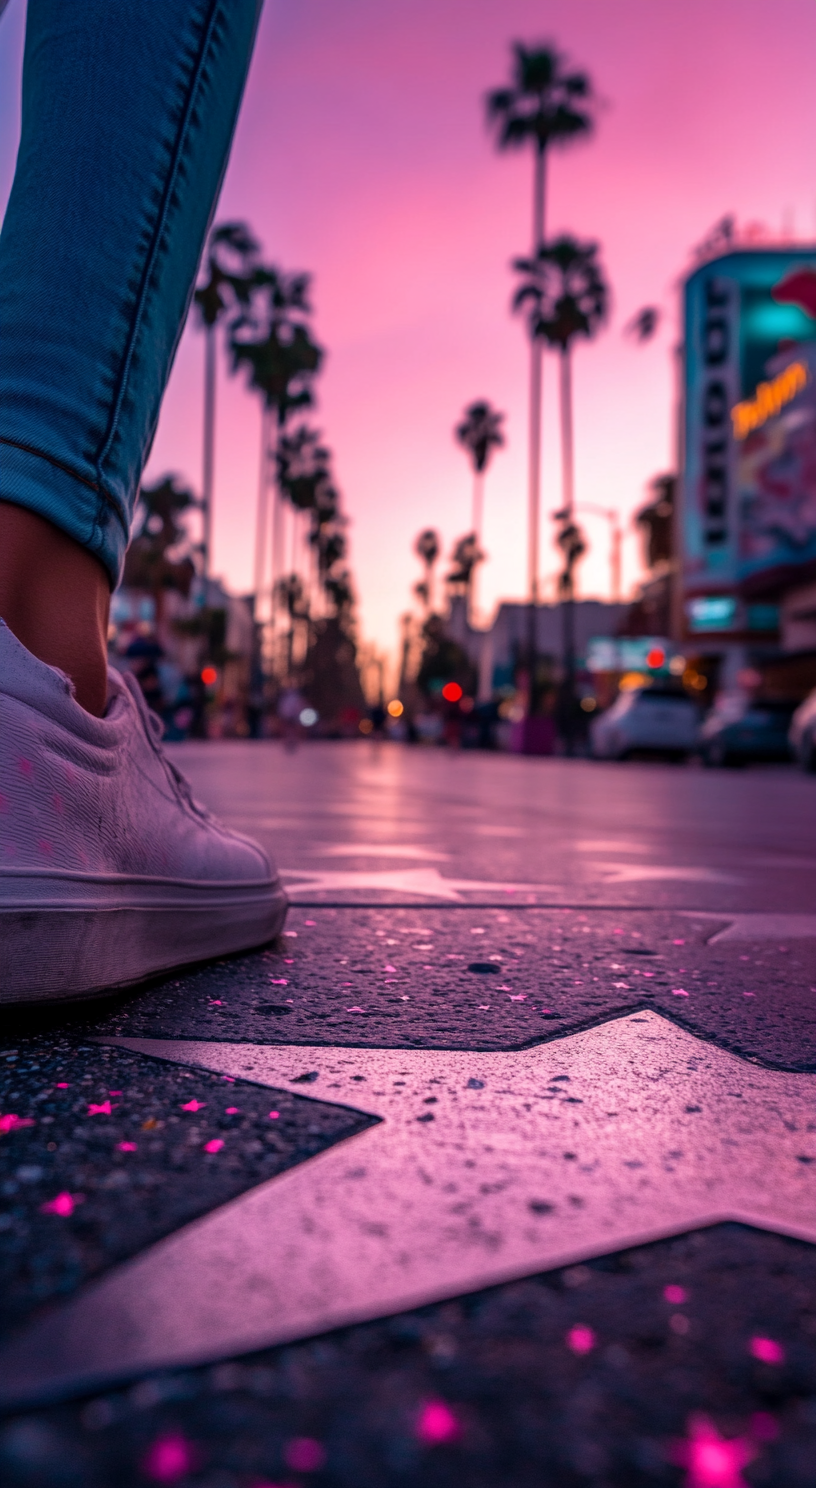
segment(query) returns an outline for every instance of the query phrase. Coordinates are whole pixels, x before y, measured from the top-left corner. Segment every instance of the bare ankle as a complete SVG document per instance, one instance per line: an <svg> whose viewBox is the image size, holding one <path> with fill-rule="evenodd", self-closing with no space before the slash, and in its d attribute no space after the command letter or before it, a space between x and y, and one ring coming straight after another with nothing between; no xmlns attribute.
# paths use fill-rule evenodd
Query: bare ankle
<svg viewBox="0 0 816 1488"><path fill-rule="evenodd" d="M95 717L104 715L107 695L107 633L110 592L108 576L100 561L60 529L30 510L0 500L0 615L24 646L40 660L65 672L72 679L79 704Z"/></svg>

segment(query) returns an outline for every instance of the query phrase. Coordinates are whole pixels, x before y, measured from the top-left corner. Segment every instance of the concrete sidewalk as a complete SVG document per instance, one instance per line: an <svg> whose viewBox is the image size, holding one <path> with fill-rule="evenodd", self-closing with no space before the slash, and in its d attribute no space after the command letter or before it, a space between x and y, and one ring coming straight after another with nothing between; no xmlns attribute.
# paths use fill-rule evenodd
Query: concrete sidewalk
<svg viewBox="0 0 816 1488"><path fill-rule="evenodd" d="M211 808L274 851L293 899L285 935L274 948L197 968L89 1007L11 1017L0 1056L3 1122L1 1398L9 1413L0 1433L3 1482L16 1485L183 1483L228 1488L281 1484L350 1485L730 1484L813 1485L816 1456L816 792L813 781L783 767L738 772L455 754L383 744L312 744L291 755L275 744L179 745L173 757Z"/></svg>

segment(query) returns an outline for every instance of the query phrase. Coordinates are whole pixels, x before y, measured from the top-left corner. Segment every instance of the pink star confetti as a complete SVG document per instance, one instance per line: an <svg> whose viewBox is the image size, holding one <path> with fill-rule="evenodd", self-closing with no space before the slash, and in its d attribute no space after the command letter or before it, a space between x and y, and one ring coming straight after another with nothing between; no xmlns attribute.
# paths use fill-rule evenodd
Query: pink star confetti
<svg viewBox="0 0 816 1488"><path fill-rule="evenodd" d="M144 1473L154 1482L174 1483L186 1476L198 1466L200 1458L193 1446L179 1432L158 1437L151 1446L142 1464Z"/></svg>
<svg viewBox="0 0 816 1488"><path fill-rule="evenodd" d="M307 1473L319 1471L325 1464L327 1459L327 1453L322 1443L315 1439L307 1437L293 1438L285 1444L283 1456L287 1466L294 1471Z"/></svg>
<svg viewBox="0 0 816 1488"><path fill-rule="evenodd" d="M32 1118L23 1118L13 1113L4 1115L0 1115L0 1136L14 1130L35 1125L36 1121Z"/></svg>
<svg viewBox="0 0 816 1488"><path fill-rule="evenodd" d="M203 1150L208 1153L218 1153L224 1146L224 1140L217 1138L212 1138L204 1144Z"/></svg>
<svg viewBox="0 0 816 1488"><path fill-rule="evenodd" d="M721 1437L712 1422L702 1415L695 1415L690 1419L688 1440L676 1445L671 1454L675 1463L688 1469L684 1488L749 1488L740 1470L757 1456L755 1447L745 1438L726 1439Z"/></svg>
<svg viewBox="0 0 816 1488"><path fill-rule="evenodd" d="M40 1212L55 1214L61 1217L70 1217L74 1211L76 1205L84 1201L84 1194L72 1194L64 1190L51 1200L44 1203L40 1206Z"/></svg>
<svg viewBox="0 0 816 1488"><path fill-rule="evenodd" d="M206 1103L200 1102L195 1098L192 1098L189 1102L182 1104L179 1108L185 1111L196 1112L206 1106Z"/></svg>
<svg viewBox="0 0 816 1488"><path fill-rule="evenodd" d="M210 1006L219 1006L223 1005L222 1000L218 999L210 999Z"/></svg>
<svg viewBox="0 0 816 1488"><path fill-rule="evenodd" d="M112 1115L112 1107L109 1099L104 1100L106 1101L97 1104L89 1102L87 1116L93 1116L101 1114Z"/></svg>
<svg viewBox="0 0 816 1488"><path fill-rule="evenodd" d="M384 971L388 973L395 973L397 970L397 968L390 964L388 964L384 967Z"/></svg>
<svg viewBox="0 0 816 1488"><path fill-rule="evenodd" d="M687 1301L688 1297L688 1292L684 1287L673 1284L669 1284L664 1288L663 1295L664 1299L671 1304L676 1305L680 1305Z"/></svg>
<svg viewBox="0 0 816 1488"><path fill-rule="evenodd" d="M434 1446L450 1443L461 1437L461 1424L456 1414L443 1400L432 1400L424 1403L420 1411L416 1425L416 1435L425 1445Z"/></svg>
<svg viewBox="0 0 816 1488"><path fill-rule="evenodd" d="M772 1365L782 1365L785 1360L785 1349L777 1342L769 1338L760 1336L755 1336L750 1339L749 1350L754 1358L764 1363Z"/></svg>
<svg viewBox="0 0 816 1488"><path fill-rule="evenodd" d="M508 1000L517 1001L526 1000L526 994L510 994Z"/></svg>
<svg viewBox="0 0 816 1488"><path fill-rule="evenodd" d="M594 1330L586 1325L577 1324L570 1329L566 1336L567 1346L575 1353L581 1355L588 1353L596 1346L596 1336Z"/></svg>
<svg viewBox="0 0 816 1488"><path fill-rule="evenodd" d="M118 1150L125 1152L129 1152L138 1150L136 1143L124 1141L117 1144Z"/></svg>

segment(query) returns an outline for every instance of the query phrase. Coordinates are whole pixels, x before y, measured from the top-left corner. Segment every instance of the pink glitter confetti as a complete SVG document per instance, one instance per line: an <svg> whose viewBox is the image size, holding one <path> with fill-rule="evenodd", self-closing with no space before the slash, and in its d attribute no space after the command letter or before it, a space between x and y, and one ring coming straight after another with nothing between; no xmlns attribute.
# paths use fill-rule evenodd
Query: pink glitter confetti
<svg viewBox="0 0 816 1488"><path fill-rule="evenodd" d="M686 944L685 939L674 939L671 944L679 946Z"/></svg>
<svg viewBox="0 0 816 1488"><path fill-rule="evenodd" d="M772 1365L782 1365L785 1360L785 1349L777 1342L767 1337L755 1336L750 1339L749 1350L752 1356L761 1362Z"/></svg>
<svg viewBox="0 0 816 1488"><path fill-rule="evenodd" d="M76 1205L84 1201L84 1194L72 1194L65 1191L60 1193L53 1199L44 1203L40 1207L40 1211L44 1213L52 1213L64 1217L71 1217Z"/></svg>
<svg viewBox="0 0 816 1488"><path fill-rule="evenodd" d="M58 1082L54 1088L59 1089L65 1089L70 1088L69 1082Z"/></svg>
<svg viewBox="0 0 816 1488"><path fill-rule="evenodd" d="M346 1009L346 1011L350 1013L364 1013L364 1008L357 1006L354 1006Z"/></svg>
<svg viewBox="0 0 816 1488"><path fill-rule="evenodd" d="M688 1297L688 1292L684 1287L673 1284L669 1284L664 1288L663 1295L664 1299L669 1303L675 1305L680 1305L687 1301Z"/></svg>
<svg viewBox="0 0 816 1488"><path fill-rule="evenodd" d="M151 1446L142 1464L144 1473L155 1482L174 1483L189 1474L198 1465L199 1455L188 1441L179 1432L158 1437Z"/></svg>
<svg viewBox="0 0 816 1488"><path fill-rule="evenodd" d="M270 1119L278 1119L281 1114L277 1111L270 1111L269 1116Z"/></svg>
<svg viewBox="0 0 816 1488"><path fill-rule="evenodd" d="M756 995L752 992L745 992L744 991L743 996L747 998L752 998Z"/></svg>
<svg viewBox="0 0 816 1488"><path fill-rule="evenodd" d="M224 1146L224 1142L222 1139L214 1138L204 1144L203 1150L208 1153L218 1153Z"/></svg>
<svg viewBox="0 0 816 1488"><path fill-rule="evenodd" d="M294 1471L307 1473L319 1471L325 1464L327 1459L327 1453L322 1443L313 1438L304 1437L291 1439L284 1447L284 1460L287 1466Z"/></svg>
<svg viewBox="0 0 816 1488"><path fill-rule="evenodd" d="M240 1108L232 1106L225 1109L225 1114L240 1114Z"/></svg>
<svg viewBox="0 0 816 1488"><path fill-rule="evenodd" d="M225 1081L229 1083L235 1083L235 1077L231 1077L226 1075L222 1075L221 1078Z"/></svg>
<svg viewBox="0 0 816 1488"><path fill-rule="evenodd" d="M104 1102L96 1104L92 1103L88 1104L87 1116L92 1116L100 1114L111 1115L112 1111L110 1100L106 1099Z"/></svg>
<svg viewBox="0 0 816 1488"><path fill-rule="evenodd" d="M210 1006L219 1006L223 1005L222 1000L218 999L210 999Z"/></svg>
<svg viewBox="0 0 816 1488"><path fill-rule="evenodd" d="M288 979L282 978L273 979L270 979L270 984L275 985L288 986Z"/></svg>
<svg viewBox="0 0 816 1488"><path fill-rule="evenodd" d="M206 1106L206 1103L199 1102L196 1098L192 1098L189 1102L182 1104L179 1108L185 1111L196 1112Z"/></svg>
<svg viewBox="0 0 816 1488"><path fill-rule="evenodd" d="M4 1115L0 1115L0 1134L5 1134L13 1130L32 1126L36 1124L35 1118L22 1118L13 1113Z"/></svg>
<svg viewBox="0 0 816 1488"><path fill-rule="evenodd" d="M579 1324L573 1326L566 1335L566 1342L571 1351L580 1355L588 1353L596 1346L596 1336L593 1328Z"/></svg>
<svg viewBox="0 0 816 1488"><path fill-rule="evenodd" d="M687 997L690 995L685 989L672 989L672 995Z"/></svg>
<svg viewBox="0 0 816 1488"><path fill-rule="evenodd" d="M510 994L509 999L507 1000L516 1001L526 1000L526 994Z"/></svg>
<svg viewBox="0 0 816 1488"><path fill-rule="evenodd" d="M129 1152L138 1150L136 1143L124 1141L117 1144L118 1150L125 1152Z"/></svg>
<svg viewBox="0 0 816 1488"><path fill-rule="evenodd" d="M395 973L397 970L397 968L390 964L388 964L384 967L384 971L388 973Z"/></svg>
<svg viewBox="0 0 816 1488"><path fill-rule="evenodd" d="M684 1488L749 1488L740 1470L757 1456L755 1447L745 1438L724 1439L720 1436L715 1426L705 1416L697 1415L690 1419L688 1439L673 1449L672 1458L677 1464L688 1469Z"/></svg>
<svg viewBox="0 0 816 1488"><path fill-rule="evenodd" d="M305 920L303 925L310 927L314 927L317 923L313 920Z"/></svg>
<svg viewBox="0 0 816 1488"><path fill-rule="evenodd" d="M419 1439L427 1445L432 1446L450 1443L461 1437L461 1424L455 1413L443 1400L427 1401L422 1407L416 1425L416 1433Z"/></svg>

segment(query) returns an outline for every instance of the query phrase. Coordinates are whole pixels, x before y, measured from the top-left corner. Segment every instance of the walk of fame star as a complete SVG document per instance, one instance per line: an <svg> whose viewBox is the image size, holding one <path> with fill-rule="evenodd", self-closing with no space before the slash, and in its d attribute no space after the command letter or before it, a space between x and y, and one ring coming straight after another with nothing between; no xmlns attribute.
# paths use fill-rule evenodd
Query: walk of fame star
<svg viewBox="0 0 816 1488"><path fill-rule="evenodd" d="M308 1335L724 1220L735 1220L815 1241L816 1077L767 1070L692 1036L653 1012L642 1012L531 1049L509 1053L252 1045L139 1039L109 1041L147 1054L348 1105L381 1118L377 1125L252 1190L155 1245L26 1329L0 1353L0 1400L13 1404L69 1393L150 1369L217 1358Z"/></svg>

